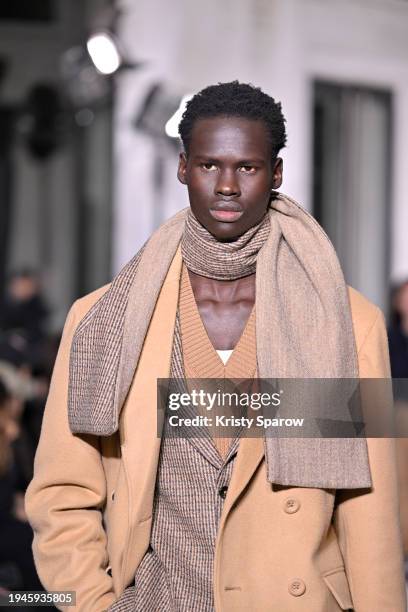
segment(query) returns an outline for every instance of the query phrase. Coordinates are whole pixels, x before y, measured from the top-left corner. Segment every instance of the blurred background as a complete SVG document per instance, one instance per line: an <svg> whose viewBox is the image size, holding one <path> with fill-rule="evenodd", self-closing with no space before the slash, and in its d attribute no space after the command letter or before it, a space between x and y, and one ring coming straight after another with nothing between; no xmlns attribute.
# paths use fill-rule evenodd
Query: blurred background
<svg viewBox="0 0 408 612"><path fill-rule="evenodd" d="M0 455L0 536L18 532L24 552L29 549L30 535L20 500L32 474L32 462L38 439L48 382L66 313L74 299L108 282L159 224L188 203L187 194L176 178L178 152L177 123L184 99L208 84L236 79L257 85L282 103L288 130L288 147L283 151L284 179L282 191L294 197L316 216L334 242L348 282L381 307L388 317L393 376L408 377L408 0L208 0L205 4L184 0L70 0L2 0L0 7L0 297L0 441L8 451ZM28 551L16 559L4 543L0 550L0 589L36 585ZM399 447L403 505L408 508L407 476L408 451L401 442ZM407 511L404 541L408 553Z"/></svg>

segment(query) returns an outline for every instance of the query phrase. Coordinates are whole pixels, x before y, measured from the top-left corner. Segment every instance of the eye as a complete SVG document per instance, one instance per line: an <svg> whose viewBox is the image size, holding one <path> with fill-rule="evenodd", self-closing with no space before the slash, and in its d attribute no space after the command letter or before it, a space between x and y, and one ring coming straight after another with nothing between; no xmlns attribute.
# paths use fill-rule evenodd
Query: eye
<svg viewBox="0 0 408 612"><path fill-rule="evenodd" d="M239 168L239 171L244 173L251 174L255 173L256 171L256 167L251 165L244 165Z"/></svg>
<svg viewBox="0 0 408 612"><path fill-rule="evenodd" d="M217 166L214 164L210 162L205 162L207 163L202 163L201 166L204 170L211 171L217 170Z"/></svg>

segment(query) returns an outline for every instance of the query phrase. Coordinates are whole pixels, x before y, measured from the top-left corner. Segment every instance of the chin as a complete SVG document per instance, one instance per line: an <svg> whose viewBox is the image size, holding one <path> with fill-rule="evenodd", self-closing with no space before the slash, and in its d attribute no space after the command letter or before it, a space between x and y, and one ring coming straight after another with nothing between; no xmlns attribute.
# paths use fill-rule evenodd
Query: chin
<svg viewBox="0 0 408 612"><path fill-rule="evenodd" d="M205 214L198 213L192 208L193 213L201 225L217 240L221 242L231 242L237 239L249 229L252 225L247 226L247 222L244 228L242 225L243 217L239 218L239 222L224 222L215 220L209 213Z"/></svg>
<svg viewBox="0 0 408 612"><path fill-rule="evenodd" d="M235 225L231 223L218 223L216 228L215 226L205 228L219 241L222 242L231 242L239 238L243 234L245 233L246 229L241 229L237 227L232 227Z"/></svg>

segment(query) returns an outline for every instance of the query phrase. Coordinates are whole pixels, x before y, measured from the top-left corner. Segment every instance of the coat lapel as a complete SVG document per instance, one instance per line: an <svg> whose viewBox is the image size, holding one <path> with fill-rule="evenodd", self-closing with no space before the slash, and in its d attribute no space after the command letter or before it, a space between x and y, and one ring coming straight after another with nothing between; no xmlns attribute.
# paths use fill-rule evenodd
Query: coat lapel
<svg viewBox="0 0 408 612"><path fill-rule="evenodd" d="M254 473L264 457L264 439L258 437L248 438L241 438L239 442L238 452L236 457L228 492L223 509L218 536L222 531L223 526L228 515L232 507L251 479Z"/></svg>

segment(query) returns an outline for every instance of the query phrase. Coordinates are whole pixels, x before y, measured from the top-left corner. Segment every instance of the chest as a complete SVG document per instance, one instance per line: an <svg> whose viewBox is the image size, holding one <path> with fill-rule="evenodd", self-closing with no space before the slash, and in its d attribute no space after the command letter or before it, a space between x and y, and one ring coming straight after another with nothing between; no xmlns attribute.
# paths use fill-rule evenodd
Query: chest
<svg viewBox="0 0 408 612"><path fill-rule="evenodd" d="M230 350L234 348L239 341L254 305L254 301L246 300L226 303L212 303L208 301L197 302L198 309L208 336L211 342L216 349L225 350Z"/></svg>
<svg viewBox="0 0 408 612"><path fill-rule="evenodd" d="M208 336L215 349L230 350L236 346L243 332L255 303L255 274L245 278L227 282L204 279L196 276L190 277L194 297L199 313Z"/></svg>

